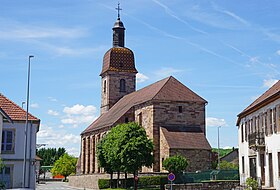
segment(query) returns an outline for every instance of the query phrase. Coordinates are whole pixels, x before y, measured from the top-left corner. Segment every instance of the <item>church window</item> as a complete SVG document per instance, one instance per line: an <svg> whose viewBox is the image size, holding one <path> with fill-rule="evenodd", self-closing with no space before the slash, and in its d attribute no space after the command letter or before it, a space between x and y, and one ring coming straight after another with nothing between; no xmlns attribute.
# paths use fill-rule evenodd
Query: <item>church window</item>
<svg viewBox="0 0 280 190"><path fill-rule="evenodd" d="M103 88L103 92L106 93L106 85L107 87L106 83L106 79L104 82Z"/></svg>
<svg viewBox="0 0 280 190"><path fill-rule="evenodd" d="M180 113L184 112L182 110L182 106L179 106L178 109L179 109L179 113Z"/></svg>
<svg viewBox="0 0 280 190"><path fill-rule="evenodd" d="M140 126L142 126L142 112L138 114L138 121Z"/></svg>
<svg viewBox="0 0 280 190"><path fill-rule="evenodd" d="M129 121L128 117L125 117L125 123L128 123Z"/></svg>
<svg viewBox="0 0 280 190"><path fill-rule="evenodd" d="M123 79L121 79L120 82L120 92L125 92L126 90L126 81Z"/></svg>

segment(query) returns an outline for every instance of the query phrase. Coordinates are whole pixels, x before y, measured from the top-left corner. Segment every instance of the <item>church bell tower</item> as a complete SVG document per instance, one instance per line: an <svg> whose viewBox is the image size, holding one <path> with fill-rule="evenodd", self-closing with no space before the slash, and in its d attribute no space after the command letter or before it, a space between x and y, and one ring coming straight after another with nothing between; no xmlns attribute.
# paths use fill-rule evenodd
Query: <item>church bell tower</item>
<svg viewBox="0 0 280 190"><path fill-rule="evenodd" d="M103 58L103 64L101 74L100 73L102 83L101 94L101 114L105 113L120 99L124 96L135 91L136 87L136 77L137 71L135 67L134 55L132 51L125 47L125 29L124 25L120 19L120 7L118 3L118 17L113 27L113 47L106 52Z"/></svg>

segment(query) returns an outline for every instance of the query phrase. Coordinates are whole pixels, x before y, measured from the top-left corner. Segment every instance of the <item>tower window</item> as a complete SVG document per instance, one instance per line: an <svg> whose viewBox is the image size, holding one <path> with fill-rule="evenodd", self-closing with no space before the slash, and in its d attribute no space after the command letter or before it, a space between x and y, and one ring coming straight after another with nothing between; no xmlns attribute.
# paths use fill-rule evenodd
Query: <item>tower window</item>
<svg viewBox="0 0 280 190"><path fill-rule="evenodd" d="M106 93L106 79L104 82L103 88L103 92Z"/></svg>
<svg viewBox="0 0 280 190"><path fill-rule="evenodd" d="M123 79L121 79L120 82L120 92L126 92L126 81Z"/></svg>
<svg viewBox="0 0 280 190"><path fill-rule="evenodd" d="M180 106L178 107L179 113L182 113L182 106Z"/></svg>

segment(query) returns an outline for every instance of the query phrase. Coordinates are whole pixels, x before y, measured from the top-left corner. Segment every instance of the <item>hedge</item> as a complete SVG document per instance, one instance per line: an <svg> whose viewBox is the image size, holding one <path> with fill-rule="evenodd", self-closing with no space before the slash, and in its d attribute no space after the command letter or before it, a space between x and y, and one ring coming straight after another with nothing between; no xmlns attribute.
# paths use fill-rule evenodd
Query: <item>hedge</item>
<svg viewBox="0 0 280 190"><path fill-rule="evenodd" d="M147 187L160 186L161 190L164 186L164 185L168 183L168 181L167 176L142 176L144 177L139 177L138 186L141 187ZM98 182L99 189L103 189L110 188L110 179L99 179ZM128 178L126 182L126 188L133 187L134 183L134 179L132 178ZM125 186L125 179L119 179L119 186L120 188L124 188ZM112 187L115 188L117 187L117 179L113 179L112 183Z"/></svg>

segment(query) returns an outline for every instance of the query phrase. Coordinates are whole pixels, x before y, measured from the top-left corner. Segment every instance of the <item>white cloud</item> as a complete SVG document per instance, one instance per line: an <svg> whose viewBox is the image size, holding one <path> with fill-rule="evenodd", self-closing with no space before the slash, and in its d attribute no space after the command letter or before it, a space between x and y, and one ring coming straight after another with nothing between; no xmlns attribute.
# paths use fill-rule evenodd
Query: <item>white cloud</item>
<svg viewBox="0 0 280 190"><path fill-rule="evenodd" d="M91 115L95 114L97 109L96 108L96 107L91 105L87 106L82 105L78 104L75 105L71 107L65 107L63 111L63 112L67 114L80 115L78 114L87 115Z"/></svg>
<svg viewBox="0 0 280 190"><path fill-rule="evenodd" d="M149 79L150 78L145 75L141 73L137 73L136 75L136 79L137 83L145 82L145 81Z"/></svg>
<svg viewBox="0 0 280 190"><path fill-rule="evenodd" d="M92 105L85 106L83 105L77 104L71 107L65 107L63 111L63 112L67 114L61 119L61 123L64 124L69 124L74 126L72 127L78 127L80 124L87 125L94 121L96 119L96 115L97 111L96 107Z"/></svg>
<svg viewBox="0 0 280 190"><path fill-rule="evenodd" d="M37 103L33 103L29 106L32 108L39 108L39 104Z"/></svg>
<svg viewBox="0 0 280 190"><path fill-rule="evenodd" d="M60 114L56 111L52 110L48 110L47 114L48 113L50 115L54 116L58 116Z"/></svg>
<svg viewBox="0 0 280 190"><path fill-rule="evenodd" d="M48 26L39 26L29 25L19 22L15 22L10 20L4 23L2 22L3 26L0 30L0 38L3 39L10 39L14 40L19 39L36 39L55 38L77 38L85 36L87 32L84 28L67 28Z"/></svg>
<svg viewBox="0 0 280 190"><path fill-rule="evenodd" d="M279 50L275 53L278 55L280 55L280 50Z"/></svg>
<svg viewBox="0 0 280 190"><path fill-rule="evenodd" d="M209 127L214 127L223 126L227 126L225 119L221 119L212 117L207 117L206 120L206 126Z"/></svg>
<svg viewBox="0 0 280 190"><path fill-rule="evenodd" d="M162 68L154 73L156 74L156 75L160 77L167 77L172 75L176 73L182 72L182 70L176 69L169 67L165 67L163 68Z"/></svg>
<svg viewBox="0 0 280 190"><path fill-rule="evenodd" d="M39 144L40 143L48 144L46 145L49 147L65 147L67 152L72 155L77 156L79 155L79 151L80 137L79 135L71 134L73 133L68 133L65 131L54 130L54 128L43 125L42 124L41 128L37 134Z"/></svg>
<svg viewBox="0 0 280 190"><path fill-rule="evenodd" d="M58 100L56 98L52 97L48 97L48 100L53 102L57 102Z"/></svg>
<svg viewBox="0 0 280 190"><path fill-rule="evenodd" d="M277 81L278 83L278 80L276 79L267 79L266 81L266 78L263 82L263 87L268 87L269 88L273 86Z"/></svg>
<svg viewBox="0 0 280 190"><path fill-rule="evenodd" d="M256 63L260 61L259 60L258 57L252 57L248 60L252 63Z"/></svg>

